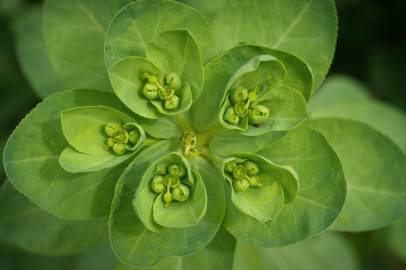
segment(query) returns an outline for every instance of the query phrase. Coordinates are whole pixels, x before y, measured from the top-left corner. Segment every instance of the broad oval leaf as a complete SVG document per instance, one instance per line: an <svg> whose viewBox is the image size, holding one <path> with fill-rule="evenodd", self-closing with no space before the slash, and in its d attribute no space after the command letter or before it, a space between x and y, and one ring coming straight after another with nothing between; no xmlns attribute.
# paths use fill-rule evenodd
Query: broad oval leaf
<svg viewBox="0 0 406 270"><path fill-rule="evenodd" d="M81 153L97 155L104 155L110 153L103 148L106 140L106 136L103 129L106 124L111 123L124 124L131 123L135 123L135 120L126 114L114 109L104 106L86 106L82 107L78 107L66 110L61 113L61 117L62 131L66 139L71 146ZM145 136L143 129L136 124L137 130L140 134L140 139L137 143L137 147L141 145Z"/></svg>
<svg viewBox="0 0 406 270"><path fill-rule="evenodd" d="M238 44L245 43L264 46L284 51L295 55L308 63L314 74L314 83L313 91L318 88L327 73L333 58L336 43L337 31L337 17L333 0L239 0L181 0L195 7L200 10L208 20L213 30L216 43L220 51L224 52Z"/></svg>
<svg viewBox="0 0 406 270"><path fill-rule="evenodd" d="M184 256L193 253L207 245L215 236L221 224L225 210L224 189L221 179L221 174L209 163L202 159L194 160L192 165L201 175L207 190L207 213L198 225L180 229L164 229L158 233L151 232L141 223L132 207L132 202L134 194L141 177L140 173L146 170L153 161L172 151L169 142L162 142L150 147L144 151L137 157L129 168L122 176L117 185L110 218L110 236L113 249L116 255L124 262L133 266L150 266L156 263L163 258L170 256Z"/></svg>
<svg viewBox="0 0 406 270"><path fill-rule="evenodd" d="M66 219L88 219L107 215L109 212L115 184L118 177L122 173L123 165L113 169L106 169L95 173L69 174L62 169L58 162L59 155L68 145L62 133L60 117L61 111L82 106L107 106L125 112L127 110L114 95L92 90L70 90L58 93L46 99L33 110L26 117L17 127L8 140L4 154L4 165L10 182L21 192L41 208L59 217ZM80 200L80 207L77 205Z"/></svg>
<svg viewBox="0 0 406 270"><path fill-rule="evenodd" d="M64 256L82 253L97 244L105 240L107 229L107 220L103 218L96 219L88 221L68 221L59 219L37 207L22 194L17 192L9 182L5 182L0 191L0 203L2 206L0 209L0 239L13 244L21 248L30 252L47 256Z"/></svg>
<svg viewBox="0 0 406 270"><path fill-rule="evenodd" d="M141 118L137 118L137 122L145 129L146 133L155 138L160 139L179 139L183 136L182 130L176 122L172 118L168 117L164 118L154 119Z"/></svg>
<svg viewBox="0 0 406 270"><path fill-rule="evenodd" d="M67 0L47 0L44 7L43 22L43 31L48 54L53 67L65 86L69 88L90 88L100 90L111 91L111 86L107 74L104 62L104 41L106 29L110 21L118 10L131 1L129 0L79 0L75 1Z"/></svg>
<svg viewBox="0 0 406 270"><path fill-rule="evenodd" d="M314 119L308 124L321 132L336 151L342 163L347 182L348 195L343 210L331 229L342 231L360 231L371 230L388 225L395 219L406 212L406 183L404 171L406 164L406 156L390 139L366 125L356 121L336 118Z"/></svg>
<svg viewBox="0 0 406 270"><path fill-rule="evenodd" d="M264 149L257 153L278 165L291 166L296 172L299 179L300 188L296 199L291 203L286 205L275 220L262 224L246 215L243 219L239 213L231 208L228 208L225 226L237 239L250 244L267 247L283 246L307 239L327 229L337 217L343 206L345 198L346 187L343 173L340 162L335 153L321 134L308 128L301 127L288 132L281 137L274 140Z"/></svg>
<svg viewBox="0 0 406 270"><path fill-rule="evenodd" d="M191 197L187 201L179 203L172 203L169 208L165 208L162 198L162 194L158 196L154 203L153 209L153 213L154 219L158 224L164 227L171 228L179 228L193 226L197 225L199 223L206 213L207 207L207 194L205 186L201 177L197 172L193 172L195 184L191 192Z"/></svg>
<svg viewBox="0 0 406 270"><path fill-rule="evenodd" d="M63 86L59 78L56 74L50 62L47 52L43 35L42 26L42 16L40 11L36 10L27 16L18 21L16 25L16 51L18 60L25 75L29 80L33 88L37 93L39 95L44 98L58 91L63 90Z"/></svg>
<svg viewBox="0 0 406 270"><path fill-rule="evenodd" d="M176 109L170 110L164 110L163 100L155 100L151 101L146 98L143 93L143 88L146 83L144 76L145 73L149 73L155 75L161 82L164 78L164 73L154 64L145 58L139 57L126 57L117 62L109 71L109 75L115 92L122 102L128 106L133 111L140 116L151 119L155 119L160 118L166 115L174 115L188 110L192 104L192 92L189 84L184 84L180 89L175 92L180 98L179 105Z"/></svg>
<svg viewBox="0 0 406 270"><path fill-rule="evenodd" d="M263 47L255 46L246 45L236 47L213 59L205 65L205 83L203 93L200 97L194 104L192 108L193 123L196 129L200 130L204 130L209 128L217 123L221 113L220 110L224 101L226 92L229 87L234 75L246 64L252 71L252 65L255 70L259 63L254 58L263 55L268 55L273 57L283 64L286 74L283 81L280 86L293 88L304 97L309 96L310 89L308 86L312 84L312 79L311 74L304 63L292 55L282 52ZM300 98L295 101L306 104L305 98ZM200 112L205 110L205 115Z"/></svg>
<svg viewBox="0 0 406 270"><path fill-rule="evenodd" d="M139 0L128 5L119 12L114 18L110 25L106 35L105 46L105 62L108 68L112 66L119 60L125 57L132 56L146 56L146 49L149 43L156 38L156 36L165 31L172 30L184 30L189 32L196 41L203 54L203 59L206 60L213 56L213 41L211 31L205 18L196 10L186 5L174 1L166 0Z"/></svg>

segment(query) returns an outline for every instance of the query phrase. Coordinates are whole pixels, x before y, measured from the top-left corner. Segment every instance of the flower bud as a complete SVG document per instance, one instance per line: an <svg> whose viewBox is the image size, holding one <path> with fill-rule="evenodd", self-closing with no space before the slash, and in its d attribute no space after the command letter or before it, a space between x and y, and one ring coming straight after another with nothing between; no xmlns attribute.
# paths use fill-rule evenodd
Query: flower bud
<svg viewBox="0 0 406 270"><path fill-rule="evenodd" d="M186 168L182 165L173 164L169 166L168 169L169 174L174 175L172 176L183 177L185 174L186 176Z"/></svg>
<svg viewBox="0 0 406 270"><path fill-rule="evenodd" d="M259 90L257 89L259 88L256 88L254 89L250 91L249 90L248 96L248 100L249 102L253 102L257 100L258 99L258 95L257 94Z"/></svg>
<svg viewBox="0 0 406 270"><path fill-rule="evenodd" d="M234 105L234 111L237 116L242 117L246 117L248 114L248 108L247 104L246 104L242 102L239 102Z"/></svg>
<svg viewBox="0 0 406 270"><path fill-rule="evenodd" d="M104 125L104 130L105 134L109 137L113 137L117 134L116 133L122 130L121 125L118 123L108 123Z"/></svg>
<svg viewBox="0 0 406 270"><path fill-rule="evenodd" d="M225 172L229 173L233 173L234 169L237 167L237 163L235 161L231 161L226 163L224 168Z"/></svg>
<svg viewBox="0 0 406 270"><path fill-rule="evenodd" d="M121 156L119 155L123 155L125 154L127 150L125 146L125 144L119 143L115 143L112 148L112 149L115 154Z"/></svg>
<svg viewBox="0 0 406 270"><path fill-rule="evenodd" d="M231 89L230 95L229 97L233 104L235 104L239 102L243 102L247 100L248 98L248 91L246 88L242 87L238 87L232 90Z"/></svg>
<svg viewBox="0 0 406 270"><path fill-rule="evenodd" d="M165 188L163 181L164 177L160 175L155 175L152 180L151 182L151 186L152 190L156 193L161 193Z"/></svg>
<svg viewBox="0 0 406 270"><path fill-rule="evenodd" d="M165 101L165 109L168 110L173 110L178 108L179 104L179 97L175 95L174 94L171 98Z"/></svg>
<svg viewBox="0 0 406 270"><path fill-rule="evenodd" d="M174 188L172 192L173 198L174 200L182 202L187 200L189 198L190 194L190 189L188 186L181 184L180 185Z"/></svg>
<svg viewBox="0 0 406 270"><path fill-rule="evenodd" d="M164 204L165 202L165 207L168 207L166 208L170 207L170 205L173 199L173 197L170 191L168 190L167 190L164 195L163 198Z"/></svg>
<svg viewBox="0 0 406 270"><path fill-rule="evenodd" d="M166 77L166 81L167 85L168 85L172 88L176 90L180 89L181 88L182 84L181 78L176 73L172 72L173 73L169 73Z"/></svg>
<svg viewBox="0 0 406 270"><path fill-rule="evenodd" d="M240 119L235 113L233 107L228 107L225 112L224 115L223 119L227 122L234 125L238 125L240 121Z"/></svg>
<svg viewBox="0 0 406 270"><path fill-rule="evenodd" d="M236 179L242 179L247 175L247 171L245 167L242 165L238 165L234 168L233 173L233 177Z"/></svg>
<svg viewBox="0 0 406 270"><path fill-rule="evenodd" d="M247 171L248 175L257 175L259 172L259 170L258 166L254 163L250 161L246 161L244 164L244 166Z"/></svg>
<svg viewBox="0 0 406 270"><path fill-rule="evenodd" d="M129 142L130 142L135 145L139 140L140 139L140 135L138 131L134 130L133 130L129 132Z"/></svg>
<svg viewBox="0 0 406 270"><path fill-rule="evenodd" d="M263 187L263 183L256 177L255 176L253 177L246 177L246 180L249 182L250 186L254 187L258 187L259 188Z"/></svg>
<svg viewBox="0 0 406 270"><path fill-rule="evenodd" d="M174 175L169 174L165 176L163 180L164 185L168 187L168 186L173 188L174 187L178 186L180 183L180 178L178 176L174 176Z"/></svg>
<svg viewBox="0 0 406 270"><path fill-rule="evenodd" d="M238 179L233 181L233 185L235 192L243 192L247 190L250 186L250 183L245 179Z"/></svg>
<svg viewBox="0 0 406 270"><path fill-rule="evenodd" d="M249 118L249 123L255 125L259 125L263 123L267 120L269 119L269 109L265 106L261 105L258 105L251 107L248 114Z"/></svg>
<svg viewBox="0 0 406 270"><path fill-rule="evenodd" d="M162 100L169 100L173 97L175 92L172 88L168 86L165 86L159 89L159 98Z"/></svg>
<svg viewBox="0 0 406 270"><path fill-rule="evenodd" d="M152 75L148 73L144 73L144 77L148 80L149 83L155 85L159 83L159 82L158 78L154 75Z"/></svg>
<svg viewBox="0 0 406 270"><path fill-rule="evenodd" d="M159 89L156 85L148 83L146 83L143 88L143 93L145 97L149 100L156 100L158 97L159 93Z"/></svg>
<svg viewBox="0 0 406 270"><path fill-rule="evenodd" d="M112 138L108 138L105 143L104 145L104 149L107 150L113 147L114 143L114 140Z"/></svg>
<svg viewBox="0 0 406 270"><path fill-rule="evenodd" d="M123 129L122 129L116 133L113 139L114 139L114 141L118 143L127 144L129 140L129 135L127 131Z"/></svg>

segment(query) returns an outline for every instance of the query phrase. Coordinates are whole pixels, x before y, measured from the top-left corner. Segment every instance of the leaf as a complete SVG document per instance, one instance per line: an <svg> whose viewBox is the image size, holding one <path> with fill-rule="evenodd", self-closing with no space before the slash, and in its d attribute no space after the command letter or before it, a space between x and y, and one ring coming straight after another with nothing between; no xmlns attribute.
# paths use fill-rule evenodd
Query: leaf
<svg viewBox="0 0 406 270"><path fill-rule="evenodd" d="M294 269L307 270L339 270L343 269L350 270L356 270L360 269L360 263L349 241L339 234L325 233L317 237L297 244L286 247L268 249L251 246L238 242L234 262L234 270L244 270L248 269L265 270L271 269L276 270L290 270ZM337 258L340 258L340 263L337 263Z"/></svg>
<svg viewBox="0 0 406 270"><path fill-rule="evenodd" d="M163 0L139 0L128 5L119 12L114 18L110 25L106 35L105 50L105 62L108 68L112 66L121 59L130 56L140 56L145 57L147 47L151 41L155 39L161 32L172 30L181 30L188 31L202 51L204 61L207 61L214 53L211 48L213 47L212 33L204 17L196 10L188 6L173 1Z"/></svg>
<svg viewBox="0 0 406 270"><path fill-rule="evenodd" d="M406 260L406 252L405 248L406 234L405 227L406 229L406 217L404 214L400 219L396 220L395 223L386 228L386 237L389 250L395 255L403 260Z"/></svg>
<svg viewBox="0 0 406 270"><path fill-rule="evenodd" d="M185 227L194 226L198 224L202 219L206 213L207 207L207 194L205 186L201 177L198 173L193 173L195 181L195 186L191 191L192 195L187 201L180 203L172 203L169 208L165 208L164 203L162 199L162 194L156 199L153 208L153 212L154 220L160 225L164 227L171 228L181 228Z"/></svg>
<svg viewBox="0 0 406 270"><path fill-rule="evenodd" d="M143 88L146 82L146 80L143 75L149 73L157 76L160 81L162 81L164 77L163 71L162 71L151 62L145 58L139 57L127 57L122 59L109 69L109 74L114 91L121 101L135 113L143 117L151 119L155 119L165 116L162 114L171 115L186 111L190 108L192 101L192 95L189 83L184 85L178 90L177 94L179 95L180 99L179 107L174 110L168 111L163 108L162 101L150 101L143 95Z"/></svg>
<svg viewBox="0 0 406 270"><path fill-rule="evenodd" d="M43 22L43 31L48 54L51 62L56 72L66 87L71 88L91 88L100 90L111 91L111 89L103 59L104 51L104 41L106 29L110 21L118 10L131 1L127 0L47 0L44 7Z"/></svg>
<svg viewBox="0 0 406 270"><path fill-rule="evenodd" d="M64 149L59 157L58 161L61 167L66 171L70 173L91 172L95 172L107 168L111 168L123 162L132 156L137 152L130 152L127 154L121 156L117 156L110 154L99 155L87 154L76 151L74 148L69 146Z"/></svg>
<svg viewBox="0 0 406 270"><path fill-rule="evenodd" d="M231 185L228 196L231 196L231 201L234 205L239 210L245 215L247 215L255 219L262 224L275 219L283 209L284 204L291 203L296 198L298 191L298 180L296 174L291 169L276 165L262 157L258 155L248 154L236 154L231 157L228 157L223 163L222 170L225 174L225 177ZM236 192L236 190L230 174L225 171L225 163L235 160L249 161L254 163L258 166L259 174L254 176L263 186L259 188L253 187L248 188L248 190L241 192Z"/></svg>
<svg viewBox="0 0 406 270"><path fill-rule="evenodd" d="M262 224L249 217L239 218L241 216L231 208L226 215L225 226L237 239L249 244L266 247L273 247L287 245L307 239L325 230L337 217L343 206L345 197L345 181L341 166L337 156L322 135L308 128L297 128L288 132L283 136L274 140L264 149L257 153L276 164L293 167L298 176L300 186L299 193L296 198L291 204L285 205L283 210L273 222Z"/></svg>
<svg viewBox="0 0 406 270"><path fill-rule="evenodd" d="M181 128L170 118L149 119L145 118L139 118L141 117L137 118L137 122L142 126L149 135L155 138L162 139L179 139L181 138L183 134Z"/></svg>
<svg viewBox="0 0 406 270"><path fill-rule="evenodd" d="M77 150L83 153L97 155L104 155L108 153L104 148L106 137L103 130L104 125L108 123L115 123L122 124L135 122L135 120L127 115L121 112L111 108L103 106L88 106L84 107L78 107L62 111L61 115L62 131L69 144Z"/></svg>
<svg viewBox="0 0 406 270"><path fill-rule="evenodd" d="M390 139L366 125L356 121L333 118L325 118L311 121L310 125L322 133L339 156L346 177L348 193L344 208L337 220L333 225L331 229L342 231L359 231L372 230L389 224L406 211L406 184L404 170L406 163L406 156Z"/></svg>
<svg viewBox="0 0 406 270"><path fill-rule="evenodd" d="M37 207L21 194L16 191L9 182L5 182L0 191L0 203L2 206L0 209L0 238L21 248L30 252L50 256L64 256L82 253L88 250L95 245L105 240L107 229L107 221L104 219L96 219L88 221L67 221L59 219L49 214Z"/></svg>
<svg viewBox="0 0 406 270"><path fill-rule="evenodd" d="M235 239L222 228L217 234L214 240L205 248L190 256L174 257L169 257L162 260L154 266L145 268L146 267L134 268L123 264L119 264L116 270L143 270L141 269L150 270L164 270L168 269L175 270L187 270L191 269L198 270L229 270L233 269L233 262L235 246Z"/></svg>
<svg viewBox="0 0 406 270"><path fill-rule="evenodd" d="M136 188L141 176L140 172L144 172L151 162L171 151L169 142L164 142L155 145L142 152L134 161L127 171L122 176L117 185L110 218L110 234L112 246L115 253L124 263L141 267L150 266L156 263L162 258L170 256L183 256L193 253L207 245L215 236L219 228L224 215L225 205L225 196L220 174L213 166L201 159L195 160L192 165L201 175L207 190L208 199L207 212L205 216L197 226L179 229L164 229L159 233L154 233L145 228L138 219L132 207L131 203Z"/></svg>
<svg viewBox="0 0 406 270"><path fill-rule="evenodd" d="M156 36L146 48L146 58L150 61L155 64L163 71L167 74L174 72L180 76L183 84L189 84L191 88L193 99L197 99L203 89L203 66L201 53L198 46L192 36L187 31L175 30L163 32Z"/></svg>
<svg viewBox="0 0 406 270"><path fill-rule="evenodd" d="M23 72L28 79L36 93L43 98L63 89L63 86L60 80L57 76L49 60L42 31L42 18L40 10L36 10L27 16L19 20L16 25L16 47L17 57Z"/></svg>
<svg viewBox="0 0 406 270"><path fill-rule="evenodd" d="M103 170L95 173L75 174L69 174L62 169L58 162L59 155L68 145L64 138L61 130L60 115L61 111L82 106L107 106L124 112L128 112L114 95L92 90L71 90L58 93L46 99L33 110L26 117L18 126L8 140L4 154L4 165L11 184L15 186L17 190L24 194L32 201L41 208L61 218L68 219L88 219L96 217L105 216L109 213L115 183L122 170L122 166L112 169Z"/></svg>
<svg viewBox="0 0 406 270"><path fill-rule="evenodd" d="M311 108L311 116L315 118L320 117L336 117L359 121L366 124L389 137L406 153L406 115L404 111L401 111L389 105L369 97L366 90L361 84L354 80L343 76L330 78L325 85L315 97L312 101Z"/></svg>
<svg viewBox="0 0 406 270"><path fill-rule="evenodd" d="M235 73L240 74L239 70L245 65L252 70L252 66L258 67L258 62L255 61L255 57L266 55L272 56L278 59L283 65L287 72L284 80L281 86L288 87L306 87L312 80L310 72L305 68L305 64L300 60L289 54L262 47L246 45L231 49L222 55L213 59L205 65L205 80L204 93L194 104L192 108L193 123L196 129L201 130L207 129L214 125L218 122L221 106L225 98L225 92L231 87L230 83L234 78ZM308 92L305 88L297 88L297 91L306 97ZM304 102L303 98L299 98L299 102ZM205 110L204 114L200 113Z"/></svg>
<svg viewBox="0 0 406 270"><path fill-rule="evenodd" d="M318 88L326 75L333 58L337 34L337 17L334 2L330 0L265 0L226 0L222 1L212 0L184 0L182 1L199 9L205 16L213 29L215 41L220 51L224 52L241 43L260 45L288 52L308 63L314 75L314 84L313 91Z"/></svg>

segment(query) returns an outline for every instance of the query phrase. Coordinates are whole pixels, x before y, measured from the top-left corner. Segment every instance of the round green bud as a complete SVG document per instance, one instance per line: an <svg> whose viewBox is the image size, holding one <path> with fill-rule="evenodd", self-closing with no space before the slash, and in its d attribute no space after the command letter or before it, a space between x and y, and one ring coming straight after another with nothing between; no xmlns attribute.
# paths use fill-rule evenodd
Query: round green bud
<svg viewBox="0 0 406 270"><path fill-rule="evenodd" d="M247 175L247 171L246 169L243 165L238 165L234 168L233 173L233 177L236 179L245 179L243 178Z"/></svg>
<svg viewBox="0 0 406 270"><path fill-rule="evenodd" d="M237 116L242 117L246 117L248 114L248 110L249 112L248 108L247 104L246 104L242 102L239 102L234 105L234 111Z"/></svg>
<svg viewBox="0 0 406 270"><path fill-rule="evenodd" d="M180 178L178 176L174 176L174 175L169 174L165 176L163 180L164 185L166 186L173 187L171 188L178 186L180 183Z"/></svg>
<svg viewBox="0 0 406 270"><path fill-rule="evenodd" d="M182 83L181 79L178 74L171 72L173 73L169 73L166 77L166 81L167 85L168 85L172 88L176 90L180 89L182 85Z"/></svg>
<svg viewBox="0 0 406 270"><path fill-rule="evenodd" d="M159 83L159 82L158 78L154 75L152 75L148 73L144 73L144 77L148 80L149 83L155 85Z"/></svg>
<svg viewBox="0 0 406 270"><path fill-rule="evenodd" d="M245 179L238 179L233 181L233 185L235 192L243 192L247 190L250 186L250 183Z"/></svg>
<svg viewBox="0 0 406 270"><path fill-rule="evenodd" d="M269 110L266 106L260 105L256 105L252 107L251 107L248 114L249 118L249 123L253 125L259 125L263 123L269 119Z"/></svg>
<svg viewBox="0 0 406 270"><path fill-rule="evenodd" d="M121 156L119 155L123 155L125 154L127 150L125 146L125 144L119 143L115 143L112 148L112 149L115 154Z"/></svg>
<svg viewBox="0 0 406 270"><path fill-rule="evenodd" d="M236 115L234 111L233 107L228 107L225 112L224 115L223 119L227 122L233 125L238 125L240 121L240 120L239 116Z"/></svg>
<svg viewBox="0 0 406 270"><path fill-rule="evenodd" d="M151 182L151 186L152 190L156 193L160 193L164 191L165 187L163 181L164 177L160 175L155 175L152 180Z"/></svg>
<svg viewBox="0 0 406 270"><path fill-rule="evenodd" d="M258 187L259 188L263 187L263 185L260 180L256 177L254 176L250 176L252 177L246 177L246 180L249 182L250 186L254 187Z"/></svg>
<svg viewBox="0 0 406 270"><path fill-rule="evenodd" d="M238 87L230 91L230 100L231 100L233 104L235 104L239 102L243 102L247 100L248 98L248 91L246 88L242 87Z"/></svg>
<svg viewBox="0 0 406 270"><path fill-rule="evenodd" d="M173 197L170 191L168 190L164 193L163 198L163 202L165 203L165 207L170 207L170 205L173 199Z"/></svg>
<svg viewBox="0 0 406 270"><path fill-rule="evenodd" d="M182 177L186 175L186 168L182 165L173 164L169 166L168 169L169 174L174 175L172 176Z"/></svg>
<svg viewBox="0 0 406 270"><path fill-rule="evenodd" d="M235 161L231 161L226 163L224 168L225 172L229 173L233 173L234 169L237 167L237 163Z"/></svg>
<svg viewBox="0 0 406 270"><path fill-rule="evenodd" d="M166 100L164 105L166 110L173 110L178 108L179 104L179 97L175 95L173 95L170 99Z"/></svg>
<svg viewBox="0 0 406 270"><path fill-rule="evenodd" d="M129 142L130 142L135 145L139 140L140 138L140 133L138 132L139 131L133 130L129 132Z"/></svg>
<svg viewBox="0 0 406 270"><path fill-rule="evenodd" d="M259 88L256 88L254 89L250 91L249 90L248 96L248 100L249 102L253 102L257 100L258 99L258 95L257 94L259 90L257 89Z"/></svg>
<svg viewBox="0 0 406 270"><path fill-rule="evenodd" d="M154 100L158 99L159 93L159 88L155 85L150 83L146 83L143 88L143 95L149 100Z"/></svg>
<svg viewBox="0 0 406 270"><path fill-rule="evenodd" d="M108 138L105 142L104 147L105 150L108 150L113 147L114 143L114 140L112 138Z"/></svg>
<svg viewBox="0 0 406 270"><path fill-rule="evenodd" d="M127 144L129 140L129 135L127 131L122 129L123 130L118 131L115 135L113 139L114 139L115 142L123 144Z"/></svg>
<svg viewBox="0 0 406 270"><path fill-rule="evenodd" d="M257 175L259 172L259 168L255 163L250 161L246 161L244 164L244 166L247 171L248 175Z"/></svg>
<svg viewBox="0 0 406 270"><path fill-rule="evenodd" d="M159 89L159 98L162 100L169 100L174 96L175 92L172 88L168 86L165 86Z"/></svg>
<svg viewBox="0 0 406 270"><path fill-rule="evenodd" d="M104 130L105 134L109 137L113 137L115 136L117 132L121 131L122 129L121 125L117 123L108 123L104 125Z"/></svg>
<svg viewBox="0 0 406 270"><path fill-rule="evenodd" d="M174 188L172 192L173 198L174 200L184 202L182 201L186 201L189 198L190 194L190 189L188 186L181 184L180 185Z"/></svg>

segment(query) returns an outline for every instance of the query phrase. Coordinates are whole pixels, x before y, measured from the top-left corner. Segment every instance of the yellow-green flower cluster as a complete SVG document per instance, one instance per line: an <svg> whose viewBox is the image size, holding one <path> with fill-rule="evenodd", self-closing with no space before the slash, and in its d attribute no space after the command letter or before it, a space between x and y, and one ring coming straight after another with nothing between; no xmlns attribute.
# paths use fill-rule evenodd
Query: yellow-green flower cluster
<svg viewBox="0 0 406 270"><path fill-rule="evenodd" d="M140 133L129 124L108 123L104 125L104 132L107 138L104 146L105 150L110 150L117 155L123 155L130 151L136 145L140 138Z"/></svg>
<svg viewBox="0 0 406 270"><path fill-rule="evenodd" d="M258 177L260 171L258 166L253 162L246 160L235 159L226 163L224 169L225 173L229 175L233 183L233 187L235 192L243 192L247 190L251 187L256 188L261 188L263 185L261 181Z"/></svg>
<svg viewBox="0 0 406 270"><path fill-rule="evenodd" d="M180 100L180 96L175 93L182 87L182 82L180 78L177 74L172 72L165 76L164 82L160 82L160 80L154 75L148 74L150 73L145 73L144 76L147 81L143 88L143 93L146 98L151 101L160 101L163 103L163 107L167 110L176 110L179 106Z"/></svg>

